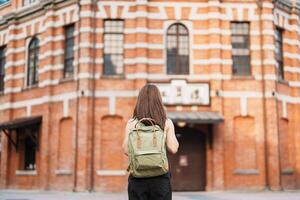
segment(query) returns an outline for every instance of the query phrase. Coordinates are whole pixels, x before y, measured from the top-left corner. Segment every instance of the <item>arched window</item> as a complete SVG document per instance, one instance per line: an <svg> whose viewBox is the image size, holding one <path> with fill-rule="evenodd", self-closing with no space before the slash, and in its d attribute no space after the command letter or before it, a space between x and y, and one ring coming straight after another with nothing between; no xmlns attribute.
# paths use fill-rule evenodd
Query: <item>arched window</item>
<svg viewBox="0 0 300 200"><path fill-rule="evenodd" d="M27 64L28 62L27 80L27 86L29 86L34 85L38 83L38 69L39 61L38 57L39 53L39 42L38 38L34 37L30 42L28 48L28 59Z"/></svg>
<svg viewBox="0 0 300 200"><path fill-rule="evenodd" d="M189 34L187 28L183 25L179 23L175 23L168 28L167 33L167 74L189 74Z"/></svg>

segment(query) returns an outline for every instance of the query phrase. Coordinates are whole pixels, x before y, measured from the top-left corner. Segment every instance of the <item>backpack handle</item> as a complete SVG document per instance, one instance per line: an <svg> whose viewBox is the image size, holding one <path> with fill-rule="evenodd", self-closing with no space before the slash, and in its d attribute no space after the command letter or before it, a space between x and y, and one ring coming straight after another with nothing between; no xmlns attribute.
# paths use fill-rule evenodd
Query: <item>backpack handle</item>
<svg viewBox="0 0 300 200"><path fill-rule="evenodd" d="M153 119L152 118L143 118L139 120L135 125L135 128L136 128L137 124L141 123L142 121L149 121L153 127L155 124L154 123L156 123L156 121ZM153 123L153 122L155 122Z"/></svg>
<svg viewBox="0 0 300 200"><path fill-rule="evenodd" d="M155 130L154 128L156 121L154 119L150 118L144 118L140 119L135 125L135 129L136 128L137 124L141 123L143 121L149 121L153 127L152 131L154 131L153 140L152 139L153 145L153 146L157 146L157 141L156 134L154 130ZM137 130L137 137L138 135L137 142L137 148L141 148L141 139L139 134Z"/></svg>

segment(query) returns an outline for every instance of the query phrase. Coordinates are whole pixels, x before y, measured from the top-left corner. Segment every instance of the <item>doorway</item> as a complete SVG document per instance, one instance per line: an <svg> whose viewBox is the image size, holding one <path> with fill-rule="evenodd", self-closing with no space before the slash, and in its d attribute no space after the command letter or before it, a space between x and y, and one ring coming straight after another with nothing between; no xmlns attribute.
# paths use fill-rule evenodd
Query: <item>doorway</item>
<svg viewBox="0 0 300 200"><path fill-rule="evenodd" d="M205 133L201 132L195 128L186 126L182 127L175 126L175 132L180 146L178 150L177 154L173 155L169 154L168 157L170 166L170 170L172 177L171 181L172 185L172 189L175 191L205 191L206 181L206 146Z"/></svg>

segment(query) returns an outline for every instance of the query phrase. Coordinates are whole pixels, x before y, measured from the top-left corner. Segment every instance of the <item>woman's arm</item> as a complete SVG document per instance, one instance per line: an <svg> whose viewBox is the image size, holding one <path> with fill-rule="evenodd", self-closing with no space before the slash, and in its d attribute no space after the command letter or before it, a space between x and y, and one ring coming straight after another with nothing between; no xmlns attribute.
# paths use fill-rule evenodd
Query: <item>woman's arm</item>
<svg viewBox="0 0 300 200"><path fill-rule="evenodd" d="M175 130L173 122L169 119L165 122L167 123L166 126L166 135L167 139L166 137L167 148L169 152L174 154L178 151L179 145L179 144L176 137L175 132Z"/></svg>

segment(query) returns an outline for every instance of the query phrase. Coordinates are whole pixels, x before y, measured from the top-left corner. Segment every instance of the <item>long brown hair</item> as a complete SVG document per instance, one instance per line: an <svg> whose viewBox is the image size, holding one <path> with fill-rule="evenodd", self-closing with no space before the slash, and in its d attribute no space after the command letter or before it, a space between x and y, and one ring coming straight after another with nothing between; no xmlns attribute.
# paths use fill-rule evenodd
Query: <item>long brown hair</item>
<svg viewBox="0 0 300 200"><path fill-rule="evenodd" d="M166 113L163 105L161 96L158 87L153 84L145 84L147 85L143 86L139 93L136 104L133 114L133 118L139 120L143 118L151 118L155 120L156 124L160 126L163 130L165 126L166 117ZM145 122L142 122L146 125L150 125L148 124L146 120Z"/></svg>

